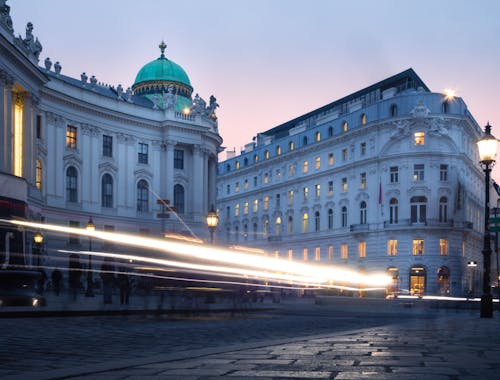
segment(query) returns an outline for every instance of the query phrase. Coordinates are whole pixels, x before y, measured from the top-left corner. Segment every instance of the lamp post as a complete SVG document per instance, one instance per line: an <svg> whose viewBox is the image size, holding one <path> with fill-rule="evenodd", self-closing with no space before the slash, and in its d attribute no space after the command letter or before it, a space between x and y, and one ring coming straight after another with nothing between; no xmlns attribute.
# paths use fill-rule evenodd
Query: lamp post
<svg viewBox="0 0 500 380"><path fill-rule="evenodd" d="M491 252L492 254L491 246L489 224L489 219L490 207L489 203L490 183L490 177L491 169L495 162L496 151L497 147L497 139L491 135L491 127L488 123L485 127L485 135L477 142L481 165L485 174L485 198L484 221L483 258L483 267L484 271L483 276L483 293L481 297L480 308L480 318L491 318L493 315L493 303L490 284Z"/></svg>
<svg viewBox="0 0 500 380"><path fill-rule="evenodd" d="M219 219L217 214L214 209L214 206L212 205L209 213L207 214L206 219L210 234L210 243L214 245L214 232L217 228Z"/></svg>
<svg viewBox="0 0 500 380"><path fill-rule="evenodd" d="M40 267L41 246L41 245L43 242L44 237L38 230L34 235L33 239L34 241L34 249L37 260L37 267Z"/></svg>
<svg viewBox="0 0 500 380"><path fill-rule="evenodd" d="M93 254L89 253L88 261L87 278L87 287L85 295L87 297L94 297L92 282L92 264L91 259L92 255ZM93 224L92 217L90 217L88 222L86 226L87 231L92 232L90 231L95 231L95 225ZM92 250L92 239L89 235L89 252L93 251Z"/></svg>

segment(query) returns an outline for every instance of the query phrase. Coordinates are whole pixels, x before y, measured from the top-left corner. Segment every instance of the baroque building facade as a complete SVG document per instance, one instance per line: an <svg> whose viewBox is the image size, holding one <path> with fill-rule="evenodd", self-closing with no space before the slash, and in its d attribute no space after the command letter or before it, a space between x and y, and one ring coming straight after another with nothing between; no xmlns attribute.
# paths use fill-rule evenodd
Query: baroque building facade
<svg viewBox="0 0 500 380"><path fill-rule="evenodd" d="M484 206L484 176L480 169L476 142L483 134L462 99L432 92L411 68L260 134L237 155L232 151L218 167L218 183L219 235L222 242L265 248L269 253L281 258L345 266L362 271L387 271L394 279L393 289L413 294L466 295L480 292L480 266L474 268L467 263L481 261Z"/></svg>
<svg viewBox="0 0 500 380"><path fill-rule="evenodd" d="M33 35L33 25L28 22L25 37L14 35L9 6L3 0L0 5L0 116L1 122L0 145L0 195L2 202L2 219L16 216L30 220L84 228L91 217L97 229L121 231L159 236L165 231L194 234L205 239L208 234L204 218L216 200L216 170L222 139L218 132L215 110L218 105L213 95L208 105L199 95L192 96L193 88L183 68L165 56L165 43L160 44L161 56L141 67L131 88L106 85L84 72L79 79L64 75L60 63L46 58L41 66L39 62L42 45ZM0 265L5 268L34 264L31 247L33 232L2 226L0 237ZM87 241L74 236L56 236L44 239L46 255L41 260L48 266L61 248L87 246ZM159 199L170 201L167 208ZM180 217L169 211L171 206Z"/></svg>

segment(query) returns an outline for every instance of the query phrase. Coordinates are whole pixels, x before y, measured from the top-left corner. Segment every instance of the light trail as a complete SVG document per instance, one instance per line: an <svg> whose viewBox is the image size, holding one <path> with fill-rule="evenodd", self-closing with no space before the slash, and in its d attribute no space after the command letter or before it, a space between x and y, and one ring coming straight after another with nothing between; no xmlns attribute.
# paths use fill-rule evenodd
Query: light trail
<svg viewBox="0 0 500 380"><path fill-rule="evenodd" d="M384 273L364 274L331 266L321 266L292 262L285 260L260 255L250 254L215 246L209 246L176 241L169 241L121 233L101 231L89 231L85 229L16 220L0 220L2 222L50 231L81 235L127 245L151 249L208 261L214 261L228 265L233 265L237 267L221 266L210 266L224 273L236 273L267 278L321 285L328 288L328 282L344 283L377 288L388 286L392 282L392 278ZM129 259L139 259L135 257Z"/></svg>

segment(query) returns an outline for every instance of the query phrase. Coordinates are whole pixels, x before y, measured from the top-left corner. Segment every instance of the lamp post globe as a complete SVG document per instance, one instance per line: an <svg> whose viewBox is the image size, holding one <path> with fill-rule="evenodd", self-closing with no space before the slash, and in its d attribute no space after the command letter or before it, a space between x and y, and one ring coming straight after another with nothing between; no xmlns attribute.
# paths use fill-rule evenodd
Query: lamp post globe
<svg viewBox="0 0 500 380"><path fill-rule="evenodd" d="M39 268L40 264L41 248L41 246L42 242L43 244L44 236L38 231L34 234L33 238L34 242L35 253L37 261L37 265Z"/></svg>
<svg viewBox="0 0 500 380"><path fill-rule="evenodd" d="M92 239L90 235L89 238L89 248L87 276L87 286L85 296L88 297L94 297L92 282L92 263L91 259L92 255L91 253L92 249ZM95 230L95 226L93 222L92 217L90 217L88 222L86 226L86 230L90 232L96 231Z"/></svg>
<svg viewBox="0 0 500 380"><path fill-rule="evenodd" d="M210 243L213 244L214 242L214 233L218 225L219 219L217 214L214 209L214 206L212 205L209 213L207 214L206 219L210 234Z"/></svg>
<svg viewBox="0 0 500 380"><path fill-rule="evenodd" d="M483 290L480 305L480 318L491 318L493 315L493 302L490 283L491 257L491 242L489 224L490 204L489 206L490 182L491 169L495 162L496 151L497 147L497 139L491 135L491 127L488 123L485 127L485 132L483 136L477 143L480 159L480 163L485 174L485 194L484 217L484 229L483 248L482 252L483 258Z"/></svg>

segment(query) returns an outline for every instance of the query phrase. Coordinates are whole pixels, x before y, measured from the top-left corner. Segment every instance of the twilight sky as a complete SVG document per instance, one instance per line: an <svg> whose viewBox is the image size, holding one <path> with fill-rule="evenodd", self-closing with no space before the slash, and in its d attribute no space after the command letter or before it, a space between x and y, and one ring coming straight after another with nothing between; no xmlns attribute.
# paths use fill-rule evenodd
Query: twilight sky
<svg viewBox="0 0 500 380"><path fill-rule="evenodd" d="M167 44L166 56L183 67L190 78L194 91L207 100L214 93L218 101L219 130L228 149L235 147L237 151L257 134L411 67L415 70L432 91L437 92L450 88L463 98L479 124L483 126L489 121L496 136L500 138L500 98L495 91L500 89L500 0L422 0L417 2L400 0L237 0L175 0L84 0L9 0L15 33L24 35L26 22L33 21L33 33L42 42L41 64L46 56L61 62L63 74L78 78L83 71L105 83L130 87L137 73L144 64L159 57L158 45L163 38ZM500 169L494 175L500 179Z"/></svg>

